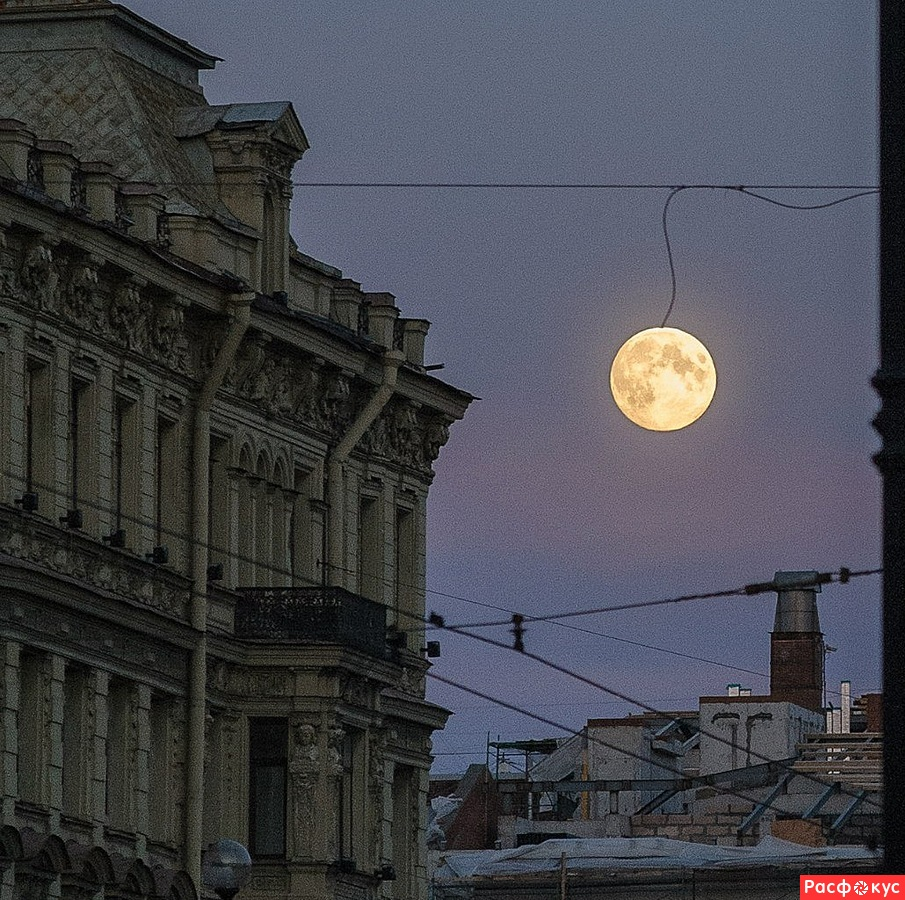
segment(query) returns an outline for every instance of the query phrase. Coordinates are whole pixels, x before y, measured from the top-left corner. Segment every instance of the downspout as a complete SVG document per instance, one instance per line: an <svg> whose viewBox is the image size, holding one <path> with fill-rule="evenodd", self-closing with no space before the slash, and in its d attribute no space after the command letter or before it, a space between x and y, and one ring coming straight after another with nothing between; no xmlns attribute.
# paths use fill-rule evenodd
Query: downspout
<svg viewBox="0 0 905 900"><path fill-rule="evenodd" d="M239 293L228 296L227 305L231 319L225 341L218 353L198 395L193 432L193 455L192 466L193 488L192 521L192 591L190 605L190 623L198 636L190 658L187 724L188 737L185 818L185 867L200 897L202 892L201 880L207 665L207 572L209 561L209 526L210 408L227 372L233 362L250 321L251 305L255 293Z"/></svg>
<svg viewBox="0 0 905 900"><path fill-rule="evenodd" d="M343 513L344 497L344 466L349 456L369 426L374 422L393 394L397 379L398 369L405 360L404 354L397 350L387 350L383 356L383 376L380 384L363 409L331 453L327 465L327 493L329 522L328 537L327 583L332 586L342 586L344 578L344 517Z"/></svg>

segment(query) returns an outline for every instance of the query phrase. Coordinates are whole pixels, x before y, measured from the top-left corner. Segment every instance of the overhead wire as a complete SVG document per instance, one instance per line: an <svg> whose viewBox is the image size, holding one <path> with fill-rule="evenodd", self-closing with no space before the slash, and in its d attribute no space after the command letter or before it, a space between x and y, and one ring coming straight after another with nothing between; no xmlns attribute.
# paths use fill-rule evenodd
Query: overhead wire
<svg viewBox="0 0 905 900"><path fill-rule="evenodd" d="M671 301L663 321L664 327L674 306L676 294L676 279L667 223L667 213L670 202L680 191L696 188L724 189L738 192L784 208L803 210L823 209L878 192L874 186L860 185L791 185L787 184L743 186L733 185L695 185L671 186L658 184L575 183L463 182L292 182L295 186L308 187L463 188L540 189L565 189L660 190L670 187L670 193L663 208L663 229L667 245L672 283ZM524 622L552 622L556 624L563 618L722 597L748 595L752 593L747 587L740 590L720 591L638 603L630 603L548 616L524 616ZM761 195L755 191L768 189L825 190L856 190L860 192L822 204L791 204ZM659 712L640 702L522 649L522 653L565 674L583 681L619 698L653 712ZM507 649L508 645L462 630L468 628L510 624L506 621L458 626L440 626L449 631ZM184 533L165 528L158 522L135 520L146 527L156 528L159 534L166 534L195 545L202 543ZM292 572L242 556L243 561L253 563L258 569L291 576ZM877 569L848 573L849 577L877 573ZM638 642L633 642L649 649L659 649ZM445 594L452 599L477 602ZM718 740L723 740L720 736L710 735ZM493 604L478 604L496 608Z"/></svg>
<svg viewBox="0 0 905 900"><path fill-rule="evenodd" d="M573 631L738 672L766 678L767 674L728 663L684 653L680 651L573 625L558 619L589 615L628 608L632 609L727 596L750 596L755 593L774 589L770 583L757 583L734 589L708 592L607 607L599 607L538 616L522 615L523 624L539 624L548 623ZM157 531L162 536L179 540L189 547L203 547L214 553L227 553L239 562L254 565L256 569L284 579L300 579L298 572L267 562L261 562L246 553L229 551L209 541L202 542L185 531L162 525L154 519L119 512L119 518L126 524ZM450 632L465 629L512 625L512 619L499 620L439 625L436 612L427 618L400 608L393 610L397 617L416 623L411 626L396 625L398 630L410 633L422 633L426 630L442 628ZM424 590L427 594L498 610L518 615L514 609L453 594L437 591L414 584L404 583L405 587ZM106 505L79 496L78 505L116 517L117 511L113 504ZM837 578L847 571L849 578L881 573L882 569L850 570L840 568ZM71 492L40 484L41 489L59 497L69 499ZM21 479L21 474L5 470L1 473L10 479ZM386 578L380 581L386 587L396 586L398 581ZM305 578L308 587L316 588L324 583ZM345 567L331 566L349 574L357 574L357 570ZM141 559L137 553L126 549L126 554ZM839 695L839 691L828 688L828 693ZM197 595L193 585L189 590L191 596Z"/></svg>
<svg viewBox="0 0 905 900"><path fill-rule="evenodd" d="M596 735L592 735L585 729L579 730L505 700L441 675L432 670L427 673L428 678L459 690L503 708L562 731L574 737L586 738L589 742L645 763L663 771L683 779L688 777L685 772L667 763L655 760L648 756L628 747L611 743ZM746 794L725 785L709 785L714 791L736 797L757 805L763 803L766 808L779 812L788 812L773 802L765 803L763 798ZM795 772L794 774L815 782L827 788L832 782L824 782L814 776L808 777L810 773ZM881 805L864 797L863 802L878 809L882 809ZM851 797L857 796L840 787L840 793ZM779 760L766 759L763 761L776 763L780 768L784 768Z"/></svg>
<svg viewBox="0 0 905 900"><path fill-rule="evenodd" d="M564 617L589 615L618 609L669 604L688 600L737 595L751 595L755 588L766 590L772 588L768 582L728 591L719 591L609 607L601 607L540 616L522 615L523 623L548 623L574 631L658 652L760 677L769 677L765 674L729 663L683 653L677 650L578 627L558 620ZM454 633L462 629L511 625L512 619L452 625L438 624L436 612L427 618L397 607L394 611L398 618L415 622L415 626L405 627L397 623L397 630L413 633L422 633L427 629L441 628ZM210 552L225 553L225 549L208 541L202 542L185 531L163 526L153 519L120 513L119 518L125 523L156 531L163 536L181 541L187 546L204 547ZM271 563L259 562L256 558L240 552L229 552L230 556L259 570L286 579L299 579L298 573ZM517 615L516 611L502 606L424 588L426 593L511 613ZM78 497L78 505L114 516L118 515L116 507ZM71 492L40 484L41 489L61 498L70 498ZM841 569L840 573L848 571L850 577L880 573L882 569L852 571ZM21 479L21 474L3 470L2 474L11 479ZM394 579L382 579L382 585L390 587L398 584ZM315 588L324 584L306 578L308 587ZM188 589L190 597L199 596L192 584ZM126 549L126 555L141 559L137 553ZM356 574L356 570L334 566L347 573ZM406 587L419 589L419 585L405 583ZM828 693L839 695L839 690L827 689Z"/></svg>
<svg viewBox="0 0 905 900"><path fill-rule="evenodd" d="M676 189L676 182L647 183L643 182L564 182L450 181L292 181L294 187L326 188L461 189L548 190L610 190L619 191L644 190L659 191ZM874 184L765 183L746 185L723 183L684 184L683 188L747 190L803 190L812 191L841 190L879 192L879 187Z"/></svg>
<svg viewBox="0 0 905 900"><path fill-rule="evenodd" d="M501 650L515 652L543 666L657 716L678 724L682 722L669 712L660 710L619 690L610 687L560 664L548 658L519 647L517 642L515 646L498 641L494 639L457 628L449 628L453 633L467 637ZM771 758L750 749L703 727L699 724L698 729L700 734L731 748L744 750L749 757L765 762L774 762ZM830 784L808 773L794 773L824 786ZM846 793L850 796L856 795L841 788L841 793Z"/></svg>
<svg viewBox="0 0 905 900"><path fill-rule="evenodd" d="M685 188L747 190L824 191L861 191L873 193L879 192L879 185L866 183L805 183L785 182L741 184L737 182L729 183L633 182L558 181L540 182L515 181L367 180L356 181L322 180L293 180L289 182L293 187L341 189L397 189L418 190L425 189L478 190L529 190L656 191L671 190L681 186ZM153 181L154 186L163 188L196 187L218 189L222 186L217 181L196 179L170 179ZM63 183L58 181L45 180L46 185Z"/></svg>
<svg viewBox="0 0 905 900"><path fill-rule="evenodd" d="M671 188L663 206L661 223L667 255L671 281L671 292L667 310L660 327L665 327L675 305L677 290L677 281L673 254L668 226L668 211L672 200L681 192L698 189L723 190L741 194L785 209L803 211L813 211L822 210L863 197L879 194L879 188L874 186L850 186L833 188L839 190L853 190L857 192L830 201L814 204L799 204L782 201L763 195L758 191L772 189L768 186L716 185L679 185Z"/></svg>
<svg viewBox="0 0 905 900"><path fill-rule="evenodd" d="M771 582L759 582L745 585L740 587L707 592L684 594L678 596L646 601L638 601L539 615L523 615L523 623L553 622L569 618L583 617L605 613L679 604L687 602L735 597L742 597L776 591L776 586ZM824 584L832 582L847 583L850 579L882 573L882 568L852 570L842 566L837 572L818 573L818 579L814 584ZM499 620L489 620L465 623L458 623L454 626L450 626L443 621L431 621L430 616L427 621L435 628L486 628L512 625L511 619Z"/></svg>
<svg viewBox="0 0 905 900"><path fill-rule="evenodd" d="M669 718L671 714L665 713L646 703L614 689L610 688L522 648L519 652L531 659L561 673L581 681L622 701L656 714ZM432 614L428 621L433 625L447 631L470 638L500 649L509 650L514 649L507 644L464 630L462 626L449 626L442 622L436 614ZM154 528L158 525L155 520L120 515L123 520ZM189 543L202 544L197 539L189 537L186 532L180 532L170 529L161 529L162 533L179 537ZM80 497L80 503L114 515L116 511L113 507L90 502ZM724 744L737 749L746 749L718 735L712 734L701 728L701 732ZM555 621L560 615L524 618L525 622L540 621ZM39 485L43 489L59 496L68 497L71 493L47 486ZM752 588L767 589L768 582L756 585L749 585L741 592L751 594ZM870 574L880 570L865 570L854 574ZM198 594L192 585L189 589L190 597ZM727 592L709 592L709 596L720 596ZM258 567L271 571L272 566L263 565ZM413 614L396 611L414 618L419 618ZM665 601L653 601L651 605L660 605ZM20 477L18 473L14 475L4 472L10 477ZM765 761L770 761L765 757L754 754ZM255 562L252 558L246 557L247 562ZM824 784L820 779L814 779L819 783ZM587 613L587 611L576 611L576 613ZM283 574L292 574L285 570ZM706 595L696 595L697 598Z"/></svg>

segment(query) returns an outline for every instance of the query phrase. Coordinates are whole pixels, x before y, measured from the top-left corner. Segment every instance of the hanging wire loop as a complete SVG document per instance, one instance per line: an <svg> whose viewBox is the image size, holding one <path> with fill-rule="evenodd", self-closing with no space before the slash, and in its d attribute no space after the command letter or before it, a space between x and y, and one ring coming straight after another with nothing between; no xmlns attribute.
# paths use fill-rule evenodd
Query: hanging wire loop
<svg viewBox="0 0 905 900"><path fill-rule="evenodd" d="M814 211L827 209L858 198L880 194L878 188L867 188L824 203L812 204L796 204L778 200L741 185L682 185L672 187L664 203L662 214L662 227L669 266L671 286L669 305L660 327L665 327L675 306L677 291L677 281L674 260L668 227L668 212L670 204L674 197L683 191L695 189L723 190L738 193L770 204L785 209L801 211Z"/></svg>

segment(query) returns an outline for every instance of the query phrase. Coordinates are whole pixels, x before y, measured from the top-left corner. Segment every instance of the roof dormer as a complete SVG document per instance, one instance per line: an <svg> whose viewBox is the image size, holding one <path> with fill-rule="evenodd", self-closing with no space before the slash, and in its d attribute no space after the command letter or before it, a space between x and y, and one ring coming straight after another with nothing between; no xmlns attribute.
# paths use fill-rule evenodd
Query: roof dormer
<svg viewBox="0 0 905 900"><path fill-rule="evenodd" d="M285 291L288 281L289 245L289 218L293 167L308 148L308 141L290 102L270 102L196 107L181 111L176 125L177 135L183 142L204 138L211 155L214 173L221 200L238 221L253 228L259 233L258 258L255 267L260 282L253 287L267 294Z"/></svg>

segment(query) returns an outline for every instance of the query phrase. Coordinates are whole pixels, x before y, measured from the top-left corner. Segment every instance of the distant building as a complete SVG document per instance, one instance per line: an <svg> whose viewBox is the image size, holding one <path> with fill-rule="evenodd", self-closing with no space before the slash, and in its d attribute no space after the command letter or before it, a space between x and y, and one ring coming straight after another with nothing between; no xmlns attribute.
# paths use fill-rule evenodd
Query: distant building
<svg viewBox="0 0 905 900"><path fill-rule="evenodd" d="M426 890L425 810L432 734L448 713L425 701L423 643L426 501L435 458L472 398L428 374L422 355L428 322L401 316L392 294L366 292L339 270L301 254L288 234L292 171L309 144L290 103L208 105L197 79L216 59L107 0L10 0L0 5L0 849L0 895L4 899L90 896L195 898L203 847L221 836L246 843L256 863L242 897L421 898Z"/></svg>
<svg viewBox="0 0 905 900"><path fill-rule="evenodd" d="M497 824L500 813L500 801L496 781L486 765L472 764L461 778L430 778L429 800L430 806L427 837L428 847L432 850L464 850L492 848L497 840Z"/></svg>
<svg viewBox="0 0 905 900"><path fill-rule="evenodd" d="M878 838L882 734L867 727L881 722L879 696L871 695L852 712L845 690L840 694L845 713L831 719L858 723L858 733L827 733L824 694L824 643L817 610L818 573L780 572L769 585L778 592L771 644L771 686L769 695L758 696L737 685L730 685L725 696L701 697L697 711L644 712L626 717L588 720L583 735L560 742L520 780L499 783L503 813L498 830L504 849L552 837L666 837L713 844L747 845L772 832L816 842L873 842Z"/></svg>

